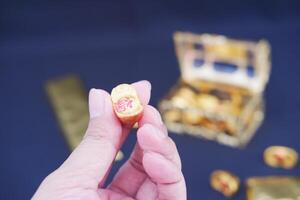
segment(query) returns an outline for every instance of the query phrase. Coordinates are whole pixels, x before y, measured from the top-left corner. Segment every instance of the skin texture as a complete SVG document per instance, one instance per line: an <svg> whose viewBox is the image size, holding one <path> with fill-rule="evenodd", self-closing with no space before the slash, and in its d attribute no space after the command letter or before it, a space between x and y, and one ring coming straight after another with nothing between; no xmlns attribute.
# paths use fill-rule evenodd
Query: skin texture
<svg viewBox="0 0 300 200"><path fill-rule="evenodd" d="M181 161L175 144L168 135L167 131L161 119L159 112L153 107L148 104L150 98L151 84L147 81L141 81L132 84L135 88L144 107L144 113L139 122L139 128L137 132L137 142L130 157L120 169L108 187L104 188L103 186L117 152L121 147L128 135L130 129L122 126L120 122L114 114L111 101L110 96L106 91L98 89L92 89L89 94L89 102L90 120L89 125L83 140L60 167L45 178L32 198L34 200L109 200L117 200L121 199L130 200L134 199L141 200L186 200L186 187L184 177L181 171Z"/></svg>

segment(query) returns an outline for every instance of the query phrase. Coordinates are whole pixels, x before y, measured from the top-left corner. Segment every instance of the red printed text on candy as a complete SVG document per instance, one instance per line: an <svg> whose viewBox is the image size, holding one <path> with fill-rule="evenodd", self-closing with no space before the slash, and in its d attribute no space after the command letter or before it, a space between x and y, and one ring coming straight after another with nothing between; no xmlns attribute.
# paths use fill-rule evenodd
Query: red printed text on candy
<svg viewBox="0 0 300 200"><path fill-rule="evenodd" d="M132 104L133 100L132 99L127 97L124 97L119 100L118 101L115 106L116 111L119 112L123 112L128 108L132 108Z"/></svg>

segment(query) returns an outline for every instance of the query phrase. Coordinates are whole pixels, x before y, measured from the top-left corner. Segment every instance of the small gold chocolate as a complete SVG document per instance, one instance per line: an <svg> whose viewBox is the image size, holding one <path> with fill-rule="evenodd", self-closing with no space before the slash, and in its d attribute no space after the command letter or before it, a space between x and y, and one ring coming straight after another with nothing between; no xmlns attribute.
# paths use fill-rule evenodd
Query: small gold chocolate
<svg viewBox="0 0 300 200"><path fill-rule="evenodd" d="M183 122L187 124L193 125L200 124L201 121L203 117L195 110L190 110L183 112L182 119Z"/></svg>
<svg viewBox="0 0 300 200"><path fill-rule="evenodd" d="M124 158L124 154L121 150L119 151L118 152L115 158L115 161L120 161Z"/></svg>
<svg viewBox="0 0 300 200"><path fill-rule="evenodd" d="M237 127L236 123L235 123L231 120L227 120L229 121L226 121L225 127L226 131L225 132L230 135L236 135L237 131Z"/></svg>
<svg viewBox="0 0 300 200"><path fill-rule="evenodd" d="M195 105L195 94L190 88L186 87L181 87L175 94L172 98L171 101L173 102L174 106L181 108L185 108L190 107L194 105Z"/></svg>
<svg viewBox="0 0 300 200"><path fill-rule="evenodd" d="M193 98L195 95L194 91L190 88L188 86L184 86L182 87L178 90L177 95L182 96L186 98Z"/></svg>
<svg viewBox="0 0 300 200"><path fill-rule="evenodd" d="M206 94L200 94L197 99L197 103L199 107L203 108L208 111L212 112L216 111L219 105L219 103L218 99L214 96Z"/></svg>
<svg viewBox="0 0 300 200"><path fill-rule="evenodd" d="M202 126L213 131L223 131L222 128L224 127L220 127L218 122L212 120L208 118L203 118L201 121Z"/></svg>
<svg viewBox="0 0 300 200"><path fill-rule="evenodd" d="M175 122L180 121L182 117L182 113L178 110L176 109L173 109L169 110L163 113L163 116L166 121L171 122Z"/></svg>
<svg viewBox="0 0 300 200"><path fill-rule="evenodd" d="M229 197L233 196L238 190L240 185L240 181L238 177L235 175L227 171L221 170L217 170L213 172L210 177L210 184L213 189L223 194L224 196Z"/></svg>
<svg viewBox="0 0 300 200"><path fill-rule="evenodd" d="M269 146L264 152L264 160L267 165L271 167L289 169L295 167L298 161L298 153L293 149L288 147L282 146Z"/></svg>
<svg viewBox="0 0 300 200"><path fill-rule="evenodd" d="M133 125L139 120L141 116L143 111L143 107L140 101L137 93L134 87L128 84L121 84L112 89L111 96L112 101L114 110L117 116L124 125L132 126Z"/></svg>

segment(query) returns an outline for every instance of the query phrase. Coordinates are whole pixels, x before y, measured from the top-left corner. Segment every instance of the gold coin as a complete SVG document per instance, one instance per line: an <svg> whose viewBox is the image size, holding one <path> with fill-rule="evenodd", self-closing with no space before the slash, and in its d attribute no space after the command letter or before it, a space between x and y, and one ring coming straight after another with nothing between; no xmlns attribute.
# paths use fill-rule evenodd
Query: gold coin
<svg viewBox="0 0 300 200"><path fill-rule="evenodd" d="M212 112L216 111L219 105L219 103L218 99L214 96L206 94L200 94L197 99L197 102L198 106L210 112Z"/></svg>
<svg viewBox="0 0 300 200"><path fill-rule="evenodd" d="M213 189L223 194L224 196L229 197L233 196L238 190L240 186L240 182L239 178L235 175L227 171L221 170L217 170L213 172L210 177L210 184Z"/></svg>
<svg viewBox="0 0 300 200"><path fill-rule="evenodd" d="M207 118L203 118L205 119L201 120L201 126L202 126L213 131L218 131L216 132L222 131L221 128L223 127L220 127L218 122L216 121L211 120Z"/></svg>
<svg viewBox="0 0 300 200"><path fill-rule="evenodd" d="M176 122L181 120L181 115L182 115L180 111L176 109L171 109L173 110L169 110L163 113L163 117L165 121L170 122Z"/></svg>
<svg viewBox="0 0 300 200"><path fill-rule="evenodd" d="M288 147L282 146L269 146L264 152L264 160L267 165L271 167L289 169L295 167L298 161L298 153L293 149Z"/></svg>
<svg viewBox="0 0 300 200"><path fill-rule="evenodd" d="M188 124L195 125L200 123L202 119L202 116L195 110L196 111L190 110L186 111L183 114L182 118L183 122Z"/></svg>
<svg viewBox="0 0 300 200"><path fill-rule="evenodd" d="M195 105L195 99L196 101L195 94L192 90L187 87L183 87L181 88L175 92L175 95L173 96L171 100L176 107L181 108L185 108L190 107L194 105Z"/></svg>
<svg viewBox="0 0 300 200"><path fill-rule="evenodd" d="M225 126L226 132L230 135L236 135L237 133L237 124L235 123L233 122L235 121L229 120L227 121L226 122Z"/></svg>
<svg viewBox="0 0 300 200"><path fill-rule="evenodd" d="M195 94L193 90L186 86L182 87L177 91L177 93L179 96L183 96L187 98L194 97Z"/></svg>
<svg viewBox="0 0 300 200"><path fill-rule="evenodd" d="M173 104L176 108L180 108L183 109L189 106L189 102L187 101L188 100L179 96L173 96L171 100Z"/></svg>

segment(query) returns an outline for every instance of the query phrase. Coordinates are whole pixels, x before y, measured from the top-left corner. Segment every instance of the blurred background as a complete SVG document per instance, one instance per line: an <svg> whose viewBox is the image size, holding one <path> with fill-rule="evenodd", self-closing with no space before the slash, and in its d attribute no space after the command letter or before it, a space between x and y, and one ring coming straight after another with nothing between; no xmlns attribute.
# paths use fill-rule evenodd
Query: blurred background
<svg viewBox="0 0 300 200"><path fill-rule="evenodd" d="M1 93L0 104L0 150L1 154L0 173L0 199L29 199L43 179L66 159L70 152L44 90L45 82L50 79L73 73L80 75L87 90L93 87L111 90L116 84L146 79L152 82L152 93L151 104L155 106L177 80L180 74L174 51L172 36L173 32L179 30L200 33L211 33L224 34L231 37L256 40L264 37L270 42L272 49L272 69L270 81L266 90L267 109L264 123L246 149L240 150L195 138L171 134L177 145L182 158L183 168L187 183L188 199L224 199L221 195L209 187L209 174L216 169L230 170L240 177L242 181L251 176L272 175L299 175L300 171L299 166L292 170L273 169L266 166L262 160L262 151L270 145L287 145L300 151L300 134L299 130L300 110L299 78L300 12L300 1L260 0L235 0L221 1L213 0L185 1L173 0L159 1L135 0L95 1L91 0L31 1L10 0L0 2L0 89ZM123 149L126 159L136 140L134 133L129 138ZM245 199L245 188L243 187L233 199ZM113 167L111 177L125 160L124 158Z"/></svg>

